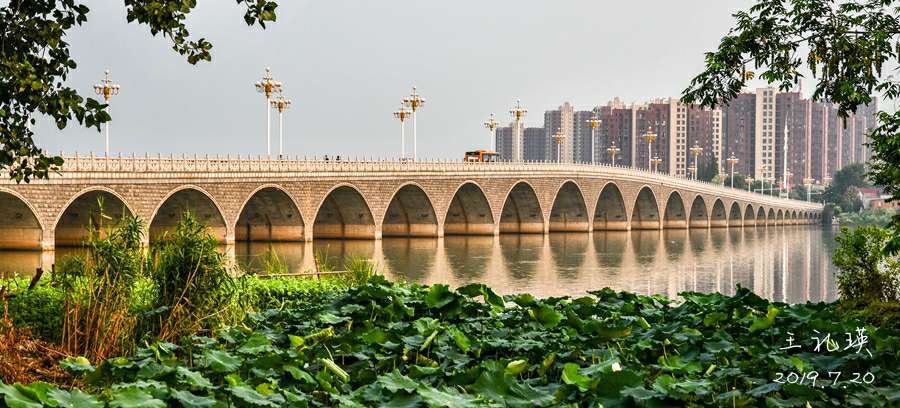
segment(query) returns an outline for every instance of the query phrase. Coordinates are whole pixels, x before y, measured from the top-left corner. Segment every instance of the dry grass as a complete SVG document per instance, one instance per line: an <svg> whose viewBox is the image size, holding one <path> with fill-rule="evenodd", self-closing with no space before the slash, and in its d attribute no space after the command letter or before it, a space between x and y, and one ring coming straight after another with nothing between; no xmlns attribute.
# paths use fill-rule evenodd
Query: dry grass
<svg viewBox="0 0 900 408"><path fill-rule="evenodd" d="M8 384L17 383L31 383L35 381L42 381L61 386L73 386L75 381L69 373L59 367L59 361L69 356L59 348L40 340L31 337L29 330L16 328L8 317L8 303L5 297L0 296L3 306L3 316L0 320L0 380Z"/></svg>

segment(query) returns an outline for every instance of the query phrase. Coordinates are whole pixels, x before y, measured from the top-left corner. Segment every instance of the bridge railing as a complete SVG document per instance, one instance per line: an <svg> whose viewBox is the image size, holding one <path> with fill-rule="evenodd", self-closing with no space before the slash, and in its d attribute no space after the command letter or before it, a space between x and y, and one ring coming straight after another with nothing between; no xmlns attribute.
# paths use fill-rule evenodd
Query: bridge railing
<svg viewBox="0 0 900 408"><path fill-rule="evenodd" d="M734 189L713 183L618 165L602 164L540 162L507 162L475 163L456 160L434 160L402 161L394 159L364 159L286 158L275 158L242 156L150 155L107 156L80 155L67 156L60 172L64 178L96 177L96 173L103 173L110 177L114 173L185 173L253 173L259 176L268 176L319 173L384 173L401 172L409 174L420 173L463 173L470 174L474 171L483 171L487 173L517 173L541 171L554 171L578 175L611 176L622 176L640 180L647 183L667 183L690 188L696 191L718 194L726 193L730 196L747 200L777 202L783 205L787 202L806 205L815 205L804 201L784 199L738 189Z"/></svg>

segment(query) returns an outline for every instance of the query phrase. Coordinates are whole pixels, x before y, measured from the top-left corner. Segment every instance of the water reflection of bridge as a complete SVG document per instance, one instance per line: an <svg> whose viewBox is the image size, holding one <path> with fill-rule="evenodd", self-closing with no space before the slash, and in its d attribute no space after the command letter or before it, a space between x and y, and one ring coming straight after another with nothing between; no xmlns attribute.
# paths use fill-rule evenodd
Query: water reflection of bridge
<svg viewBox="0 0 900 408"><path fill-rule="evenodd" d="M457 285L484 281L503 293L528 292L544 296L581 293L606 286L648 294L659 293L673 296L683 290L732 294L735 285L740 284L769 299L792 302L832 300L835 293L829 247L833 241L831 232L817 227L771 228L638 231L596 231L591 234L559 233L546 235L450 236L439 239L413 238L387 238L379 241L331 240L316 241L311 244L288 243L278 244L249 243L235 245L239 263L249 267L249 254L260 254L272 249L295 271L313 268L313 253L327 253L335 261L343 257L362 256L375 259L390 278L427 283L439 282Z"/></svg>
<svg viewBox="0 0 900 408"><path fill-rule="evenodd" d="M220 241L227 244L243 241L309 241L314 238L377 239L384 237L439 237L455 235L479 235L626 230L697 229L720 227L751 227L817 223L821 209L819 204L774 198L695 181L626 168L604 166L519 163L406 163L375 161L349 162L321 162L297 160L244 160L201 158L119 158L69 157L60 174L48 180L19 185L0 181L0 248L52 248L78 244L85 238L85 227L101 222L99 202L103 201L105 214L114 221L126 214L135 214L148 221L147 240L157 239L174 226L187 209L207 223Z"/></svg>

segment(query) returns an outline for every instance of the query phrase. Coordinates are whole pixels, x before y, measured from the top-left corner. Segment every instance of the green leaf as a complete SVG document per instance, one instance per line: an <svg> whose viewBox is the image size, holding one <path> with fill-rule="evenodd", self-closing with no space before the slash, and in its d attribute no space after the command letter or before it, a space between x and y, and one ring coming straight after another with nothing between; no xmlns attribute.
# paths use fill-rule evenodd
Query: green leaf
<svg viewBox="0 0 900 408"><path fill-rule="evenodd" d="M215 399L203 396L196 395L188 391L176 390L172 390L172 396L180 402L185 408L202 408L215 406L217 402Z"/></svg>
<svg viewBox="0 0 900 408"><path fill-rule="evenodd" d="M210 388L213 386L212 383L201 374L197 372L192 371L185 367L179 366L176 370L179 379L181 383L189 385L196 388Z"/></svg>
<svg viewBox="0 0 900 408"><path fill-rule="evenodd" d="M522 359L520 360L515 360L508 363L505 369L505 373L512 376L516 376L529 367L528 360Z"/></svg>
<svg viewBox="0 0 900 408"><path fill-rule="evenodd" d="M311 385L316 384L315 379L307 372L295 366L291 365L284 365L283 370L291 375L295 379Z"/></svg>
<svg viewBox="0 0 900 408"><path fill-rule="evenodd" d="M752 333L760 330L764 330L770 328L774 324L776 316L777 316L780 310L773 305L769 304L767 315L763 318L756 318L749 328L749 332Z"/></svg>
<svg viewBox="0 0 900 408"><path fill-rule="evenodd" d="M343 382L349 381L349 374L339 366L332 360L327 358L321 358L320 360L324 365L332 374L336 376Z"/></svg>
<svg viewBox="0 0 900 408"><path fill-rule="evenodd" d="M466 336L464 332L459 329L455 326L450 326L448 329L456 344L465 354L471 349L471 343L470 339Z"/></svg>
<svg viewBox="0 0 900 408"><path fill-rule="evenodd" d="M415 391L418 385L416 381L400 373L398 370L394 369L391 373L379 376L377 382L385 388L395 394L398 390L403 390L409 392Z"/></svg>
<svg viewBox="0 0 900 408"><path fill-rule="evenodd" d="M236 371L240 367L242 360L238 357L232 355L226 351L212 349L214 350L208 350L203 353L203 361L206 366L219 373L224 373Z"/></svg>
<svg viewBox="0 0 900 408"><path fill-rule="evenodd" d="M4 384L0 381L0 395L4 396L3 400L9 408L41 408L42 404L37 400L33 399L22 392L21 385L17 384L14 386Z"/></svg>
<svg viewBox="0 0 900 408"><path fill-rule="evenodd" d="M451 388L443 387L438 389L423 385L417 388L417 392L430 407L463 408L467 408L473 406L477 400L476 398L459 392Z"/></svg>
<svg viewBox="0 0 900 408"><path fill-rule="evenodd" d="M58 389L54 389L48 392L48 396L55 402L59 408L97 408L102 407L105 405L90 395L86 394L80 390L76 389L69 391Z"/></svg>
<svg viewBox="0 0 900 408"><path fill-rule="evenodd" d="M76 357L68 357L60 362L60 367L63 369L76 374L81 373L92 373L95 369L88 359L82 356Z"/></svg>
<svg viewBox="0 0 900 408"><path fill-rule="evenodd" d="M552 307L542 303L536 307L532 308L530 313L534 319L538 321L542 326L549 329L557 326L562 319L563 315Z"/></svg>
<svg viewBox="0 0 900 408"><path fill-rule="evenodd" d="M243 385L229 387L228 389L231 394L243 402L256 406L277 407L279 405L266 398L266 396L251 388Z"/></svg>
<svg viewBox="0 0 900 408"><path fill-rule="evenodd" d="M164 401L154 398L149 394L139 389L131 387L114 393L113 398L108 405L112 408L165 408L166 406Z"/></svg>
<svg viewBox="0 0 900 408"><path fill-rule="evenodd" d="M579 371L580 367L576 364L572 363L566 363L563 370L561 378L565 384L574 385L578 387L583 392L588 390L591 381L589 377L582 375Z"/></svg>
<svg viewBox="0 0 900 408"><path fill-rule="evenodd" d="M449 291L448 285L442 284L435 284L430 287L424 299L426 305L431 308L442 308L455 300L455 295Z"/></svg>

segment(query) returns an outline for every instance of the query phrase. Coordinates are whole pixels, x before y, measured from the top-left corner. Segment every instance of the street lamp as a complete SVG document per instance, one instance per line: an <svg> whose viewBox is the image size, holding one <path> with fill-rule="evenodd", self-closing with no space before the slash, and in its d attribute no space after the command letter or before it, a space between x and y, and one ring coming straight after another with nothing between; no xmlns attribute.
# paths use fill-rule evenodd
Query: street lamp
<svg viewBox="0 0 900 408"><path fill-rule="evenodd" d="M512 147L513 145L512 154L512 161L521 161L521 141L519 137L520 127L520 122L527 112L526 108L522 106L520 100L517 99L516 105L509 110L510 114L514 119L515 126L513 135L512 136L513 140Z"/></svg>
<svg viewBox="0 0 900 408"><path fill-rule="evenodd" d="M657 139L657 134L652 130L652 126L650 126L645 134L644 132L643 138L648 144L648 170L650 170L651 166L650 164L652 160L652 143Z"/></svg>
<svg viewBox="0 0 900 408"><path fill-rule="evenodd" d="M745 178L745 180L747 184L747 192L749 192L751 191L751 187L752 183L756 180L752 177L749 176Z"/></svg>
<svg viewBox="0 0 900 408"><path fill-rule="evenodd" d="M735 166L739 161L739 159L735 157L733 151L726 161L730 166L731 170L730 172L731 184L731 188L734 188L734 170Z"/></svg>
<svg viewBox="0 0 900 408"><path fill-rule="evenodd" d="M782 186L785 192L785 198L790 198L790 185L793 174L790 170L789 170L784 173L783 180L784 180Z"/></svg>
<svg viewBox="0 0 900 408"><path fill-rule="evenodd" d="M602 123L602 121L595 112L591 117L591 118L587 120L591 127L591 165L595 164L595 155L596 135L596 130Z"/></svg>
<svg viewBox="0 0 900 408"><path fill-rule="evenodd" d="M283 135L284 137L283 128L283 112L288 109L289 109L293 102L289 99L286 99L283 95L279 95L279 97L275 99L270 101L272 107L278 111L279 115L279 159L283 158Z"/></svg>
<svg viewBox="0 0 900 408"><path fill-rule="evenodd" d="M401 160L406 159L405 148L405 142L404 123L407 118L413 114L410 110L405 109L403 104L401 104L399 110L393 112L394 117L399 119L400 123L401 147Z"/></svg>
<svg viewBox="0 0 900 408"><path fill-rule="evenodd" d="M809 177L807 177L803 179L803 180L807 193L807 201L809 202L811 199L811 186L814 181L815 180Z"/></svg>
<svg viewBox="0 0 900 408"><path fill-rule="evenodd" d="M768 166L766 165L761 165L760 168L760 176L761 176L760 180L761 184L760 193L764 193L766 180L768 179L765 175L768 168Z"/></svg>
<svg viewBox="0 0 900 408"><path fill-rule="evenodd" d="M483 123L484 127L490 130L491 135L491 139L490 144L492 152L496 150L495 146L496 134L496 130L499 124L495 119L495 114L491 112L489 120Z"/></svg>
<svg viewBox="0 0 900 408"><path fill-rule="evenodd" d="M691 178L695 180L696 180L697 167L695 163L688 167L688 170L691 174Z"/></svg>
<svg viewBox="0 0 900 408"><path fill-rule="evenodd" d="M271 156L271 112L269 108L271 102L271 98L274 93L282 91L282 82L274 80L271 74L271 69L267 67L264 75L261 80L256 82L255 85L257 92L264 94L266 98L267 126L267 156Z"/></svg>
<svg viewBox="0 0 900 408"><path fill-rule="evenodd" d="M412 87L412 92L409 97L404 98L402 101L404 105L411 109L413 122L413 160L417 160L417 135L416 114L417 110L425 104L425 99L420 97L415 86Z"/></svg>
<svg viewBox="0 0 900 408"><path fill-rule="evenodd" d="M614 141L611 146L612 147L606 148L607 152L611 157L611 161L613 166L617 165L616 164L616 156L619 152L621 150L617 147L616 146Z"/></svg>
<svg viewBox="0 0 900 408"><path fill-rule="evenodd" d="M696 181L697 177L697 169L699 166L698 159L703 150L703 148L698 146L696 140L694 145L690 150L691 154L694 156L695 160L693 165L695 170L694 173L694 178Z"/></svg>
<svg viewBox="0 0 900 408"><path fill-rule="evenodd" d="M561 145L564 139L565 139L565 135L561 132L561 129L558 129L556 133L555 133L553 137L556 143L557 147L557 163L561 163Z"/></svg>
<svg viewBox="0 0 900 408"><path fill-rule="evenodd" d="M99 83L94 85L94 90L98 95L102 95L106 104L109 105L111 97L118 94L120 90L120 85L113 82L110 77L110 72L107 68L105 71L105 77ZM109 156L109 143L110 121L107 121L105 129L105 155Z"/></svg>
<svg viewBox="0 0 900 408"><path fill-rule="evenodd" d="M654 172L658 172L658 165L662 163L662 159L657 156L659 155L656 155L651 161L651 162L653 166L652 171Z"/></svg>

